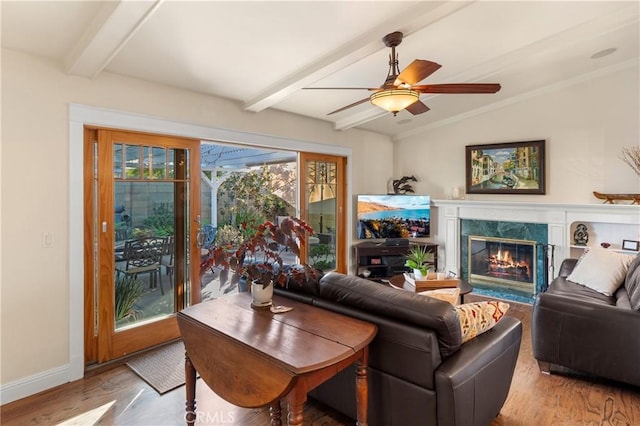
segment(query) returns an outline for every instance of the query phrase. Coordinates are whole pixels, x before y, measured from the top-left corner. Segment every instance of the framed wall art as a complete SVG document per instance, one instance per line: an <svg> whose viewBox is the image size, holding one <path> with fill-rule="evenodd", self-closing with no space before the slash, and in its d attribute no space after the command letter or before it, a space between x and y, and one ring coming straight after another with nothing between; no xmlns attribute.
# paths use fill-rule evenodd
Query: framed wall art
<svg viewBox="0 0 640 426"><path fill-rule="evenodd" d="M639 241L627 240L623 240L622 245L622 249L625 250L635 251L639 251L640 242Z"/></svg>
<svg viewBox="0 0 640 426"><path fill-rule="evenodd" d="M465 147L466 181L466 193L471 194L545 194L545 140L477 145L469 145Z"/></svg>

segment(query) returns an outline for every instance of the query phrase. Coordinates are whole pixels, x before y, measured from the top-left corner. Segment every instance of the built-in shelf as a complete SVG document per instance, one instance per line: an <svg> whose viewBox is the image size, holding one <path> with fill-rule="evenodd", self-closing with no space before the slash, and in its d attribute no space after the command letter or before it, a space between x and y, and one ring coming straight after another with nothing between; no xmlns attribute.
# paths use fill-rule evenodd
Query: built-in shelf
<svg viewBox="0 0 640 426"><path fill-rule="evenodd" d="M569 249L570 257L579 257L588 247L601 247L601 243L606 243L611 244L607 249L622 253L635 255L639 252L635 251L622 249L622 244L624 240L636 241L640 240L640 226L637 224L633 224L614 222L604 222L588 221L576 221L570 224L570 231L569 240L571 242L575 241L574 234L576 227L580 224L585 224L589 238L587 245L570 244Z"/></svg>
<svg viewBox="0 0 640 426"><path fill-rule="evenodd" d="M606 249L617 252L625 254L633 255L637 255L640 252L638 251L629 250L621 249L620 245L613 245L612 243L612 245L606 248ZM591 247L599 247L601 246L593 245L570 245L571 250L578 250L583 251Z"/></svg>

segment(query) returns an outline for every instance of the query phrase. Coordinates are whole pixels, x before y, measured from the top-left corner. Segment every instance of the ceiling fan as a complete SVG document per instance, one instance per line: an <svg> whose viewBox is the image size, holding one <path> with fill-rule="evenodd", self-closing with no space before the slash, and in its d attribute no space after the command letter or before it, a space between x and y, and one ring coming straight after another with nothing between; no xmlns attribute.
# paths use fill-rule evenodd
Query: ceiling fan
<svg viewBox="0 0 640 426"><path fill-rule="evenodd" d="M311 90L364 90L375 91L371 96L348 105L327 114L331 115L353 107L368 101L396 115L399 111L405 109L414 115L420 114L430 110L419 98L421 93L458 94L495 93L501 89L500 84L486 83L459 83L424 85L415 85L439 69L442 65L426 60L416 59L400 73L395 49L403 40L403 32L394 32L385 36L382 40L386 46L391 48L391 53L389 57L389 70L384 84L377 88L353 87L327 87L323 88L311 87L304 89Z"/></svg>

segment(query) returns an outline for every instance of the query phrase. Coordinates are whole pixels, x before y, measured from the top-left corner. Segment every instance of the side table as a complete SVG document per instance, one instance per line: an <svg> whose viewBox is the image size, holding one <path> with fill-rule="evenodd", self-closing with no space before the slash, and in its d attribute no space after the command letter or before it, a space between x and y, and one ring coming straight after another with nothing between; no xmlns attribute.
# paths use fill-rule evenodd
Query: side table
<svg viewBox="0 0 640 426"><path fill-rule="evenodd" d="M403 289L409 291L414 292L418 292L422 290L415 289L417 288L404 280L405 278L403 274L399 274L401 275L396 275L390 278L389 282L395 287ZM473 290L473 286L467 281L462 279L458 279L458 287L460 291L460 302L464 304L464 295L471 293Z"/></svg>

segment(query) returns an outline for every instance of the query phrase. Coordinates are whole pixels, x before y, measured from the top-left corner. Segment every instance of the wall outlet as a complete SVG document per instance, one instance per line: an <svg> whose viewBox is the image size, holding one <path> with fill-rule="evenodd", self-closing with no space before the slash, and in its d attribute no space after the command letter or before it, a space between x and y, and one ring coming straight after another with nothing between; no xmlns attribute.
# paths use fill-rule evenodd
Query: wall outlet
<svg viewBox="0 0 640 426"><path fill-rule="evenodd" d="M54 245L54 234L51 232L44 232L42 236L42 244L44 248L52 248Z"/></svg>

